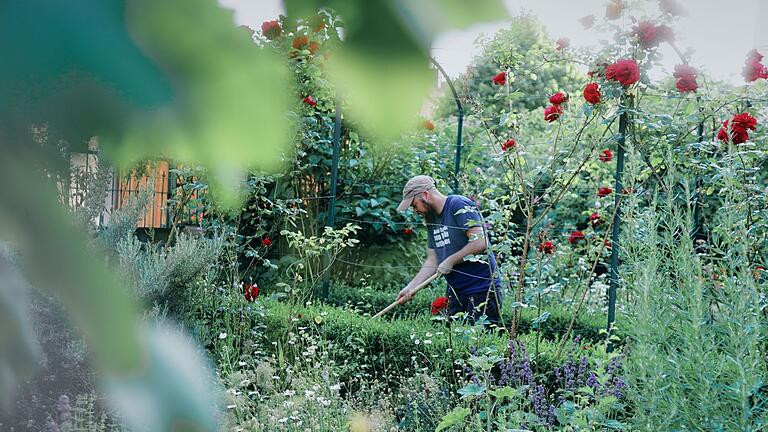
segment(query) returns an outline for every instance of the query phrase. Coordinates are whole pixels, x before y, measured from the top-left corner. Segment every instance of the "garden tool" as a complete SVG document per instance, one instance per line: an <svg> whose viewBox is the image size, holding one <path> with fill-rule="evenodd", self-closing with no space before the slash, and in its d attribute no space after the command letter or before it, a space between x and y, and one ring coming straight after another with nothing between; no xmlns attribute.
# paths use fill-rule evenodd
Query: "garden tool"
<svg viewBox="0 0 768 432"><path fill-rule="evenodd" d="M397 300L373 316L373 318L379 317L385 314L394 308L401 303L405 302L404 298L400 298L402 299ZM418 291L422 289L428 285L433 281L441 274L435 273L419 285L413 289L413 295L415 295Z"/></svg>

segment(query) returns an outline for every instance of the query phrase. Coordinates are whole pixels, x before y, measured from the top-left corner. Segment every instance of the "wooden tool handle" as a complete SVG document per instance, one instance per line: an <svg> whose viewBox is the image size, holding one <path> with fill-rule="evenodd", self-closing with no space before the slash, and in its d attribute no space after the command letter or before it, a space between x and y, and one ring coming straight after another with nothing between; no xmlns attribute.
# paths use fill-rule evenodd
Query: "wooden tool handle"
<svg viewBox="0 0 768 432"><path fill-rule="evenodd" d="M376 318L381 316L385 314L394 308L398 305L404 302L404 298L400 298L402 299L397 300L373 316L372 318ZM433 281L439 276L439 273L435 273L419 285L413 289L413 294L414 296L417 292L425 287Z"/></svg>

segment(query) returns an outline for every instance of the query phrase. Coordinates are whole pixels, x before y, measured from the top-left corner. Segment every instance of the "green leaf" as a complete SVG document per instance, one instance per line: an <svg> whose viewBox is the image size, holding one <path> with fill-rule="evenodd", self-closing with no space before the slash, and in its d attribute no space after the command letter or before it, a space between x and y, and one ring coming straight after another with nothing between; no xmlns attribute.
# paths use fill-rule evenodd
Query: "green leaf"
<svg viewBox="0 0 768 432"><path fill-rule="evenodd" d="M436 427L435 432L439 432L449 428L450 427L458 424L463 421L466 416L470 414L470 409L462 407L457 407L443 417Z"/></svg>
<svg viewBox="0 0 768 432"><path fill-rule="evenodd" d="M486 386L475 383L472 383L458 390L457 392L462 395L462 398L465 398L473 396L479 396L484 394L486 390Z"/></svg>
<svg viewBox="0 0 768 432"><path fill-rule="evenodd" d="M513 399L520 395L520 392L515 388L510 387L506 385L505 387L489 391L489 394L499 399L505 399L503 398Z"/></svg>

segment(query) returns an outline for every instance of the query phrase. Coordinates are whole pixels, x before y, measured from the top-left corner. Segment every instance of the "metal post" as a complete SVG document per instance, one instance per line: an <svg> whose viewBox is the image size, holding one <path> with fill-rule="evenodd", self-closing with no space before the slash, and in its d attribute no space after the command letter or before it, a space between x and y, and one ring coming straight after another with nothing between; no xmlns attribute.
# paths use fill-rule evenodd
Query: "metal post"
<svg viewBox="0 0 768 432"><path fill-rule="evenodd" d="M617 154L617 162L615 176L614 201L615 209L612 225L611 243L610 284L608 294L608 321L607 328L610 333L612 325L615 321L616 292L618 284L618 264L619 242L621 215L620 217L620 199L623 188L622 183L622 176L624 168L626 131L628 122L628 115L626 111L623 111L620 116L619 123L619 134ZM613 347L610 342L607 347L607 351L611 352Z"/></svg>
<svg viewBox="0 0 768 432"><path fill-rule="evenodd" d="M333 146L330 191L330 199L327 216L326 225L332 228L335 226L338 170L340 146L341 126L341 114L338 102L337 101L335 115L333 135ZM330 272L326 272L322 287L320 294L321 298L326 299L329 293L330 279ZM326 258L326 262L330 261Z"/></svg>
<svg viewBox="0 0 768 432"><path fill-rule="evenodd" d="M454 164L454 176L452 188L452 192L455 194L459 194L459 176L461 160L462 138L463 121L464 113L462 105L450 78L438 62L434 58L430 58L432 62L441 73L447 82L456 102L457 108L458 123L457 130L457 140Z"/></svg>

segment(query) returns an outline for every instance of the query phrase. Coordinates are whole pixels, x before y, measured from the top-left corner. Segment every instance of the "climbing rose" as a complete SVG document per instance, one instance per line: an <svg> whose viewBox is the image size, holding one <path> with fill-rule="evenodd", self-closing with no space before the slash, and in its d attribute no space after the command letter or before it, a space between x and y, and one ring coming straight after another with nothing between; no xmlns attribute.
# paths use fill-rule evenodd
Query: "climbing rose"
<svg viewBox="0 0 768 432"><path fill-rule="evenodd" d="M500 72L492 78L493 84L498 85L504 85L506 82L506 72Z"/></svg>
<svg viewBox="0 0 768 432"><path fill-rule="evenodd" d="M568 101L568 95L563 92L557 92L559 93L554 94L549 98L550 102L554 105L559 105Z"/></svg>
<svg viewBox="0 0 768 432"><path fill-rule="evenodd" d="M602 187L597 190L597 196L600 197L604 197L609 195L613 192L612 188L608 187Z"/></svg>
<svg viewBox="0 0 768 432"><path fill-rule="evenodd" d="M583 17L578 20L586 30L594 26L596 19L597 18L593 15L588 15Z"/></svg>
<svg viewBox="0 0 768 432"><path fill-rule="evenodd" d="M621 14L624 7L624 0L611 0L606 7L605 17L610 20L614 20L620 17Z"/></svg>
<svg viewBox="0 0 768 432"><path fill-rule="evenodd" d="M429 130L433 130L435 127L434 123L430 120L426 120L423 125L425 129Z"/></svg>
<svg viewBox="0 0 768 432"><path fill-rule="evenodd" d="M589 217L589 221L593 224L591 225L596 226L600 224L601 222L601 218L599 214L600 213L594 212Z"/></svg>
<svg viewBox="0 0 768 432"><path fill-rule="evenodd" d="M611 161L613 156L612 153L613 152L609 149L604 149L599 156L599 160L606 163Z"/></svg>
<svg viewBox="0 0 768 432"><path fill-rule="evenodd" d="M539 251L545 254L551 254L553 253L555 249L554 245L551 241L547 241L542 243L539 245Z"/></svg>
<svg viewBox="0 0 768 432"><path fill-rule="evenodd" d="M625 87L629 86L637 82L640 77L639 67L634 59L627 59L623 60L620 60L613 64L607 66L606 68L605 75L607 79L619 82Z"/></svg>
<svg viewBox="0 0 768 432"><path fill-rule="evenodd" d="M570 235L568 239L569 243L574 244L578 243L577 242L585 240L585 236L583 232L576 230L578 231L573 231Z"/></svg>
<svg viewBox="0 0 768 432"><path fill-rule="evenodd" d="M266 21L262 23L261 27L262 33L267 39L272 40L278 37L282 34L282 29L279 22L276 19L271 21Z"/></svg>
<svg viewBox="0 0 768 432"><path fill-rule="evenodd" d="M598 83L588 83L585 87L583 91L583 96L587 103L594 105L600 103L601 99L601 95Z"/></svg>
<svg viewBox="0 0 768 432"><path fill-rule="evenodd" d="M658 47L661 42L670 42L674 39L674 35L670 27L663 25L659 25L657 26L650 22L646 21L640 21L637 26L633 27L632 35L636 37L642 48L647 49Z"/></svg>
<svg viewBox="0 0 768 432"><path fill-rule="evenodd" d="M567 49L570 45L570 43L569 39L565 38L561 38L556 41L556 45L555 50L560 51Z"/></svg>
<svg viewBox="0 0 768 432"><path fill-rule="evenodd" d="M303 97L303 102L307 104L308 105L313 106L313 107L317 105L317 102L313 96L310 95L304 98Z"/></svg>
<svg viewBox="0 0 768 432"><path fill-rule="evenodd" d="M432 302L431 307L431 314L436 315L441 311L447 308L448 302L448 301L447 297L438 297Z"/></svg>
<svg viewBox="0 0 768 432"><path fill-rule="evenodd" d="M548 122L552 122L558 119L563 112L562 106L558 105L550 105L545 108L544 113L544 119Z"/></svg>
<svg viewBox="0 0 768 432"><path fill-rule="evenodd" d="M515 140L513 139L509 139L501 145L502 152L503 151L511 150L515 148L517 144Z"/></svg>
<svg viewBox="0 0 768 432"><path fill-rule="evenodd" d="M757 50L753 49L749 53L742 71L742 75L747 83L752 82L758 79L768 79L768 69L764 65L760 63L763 57Z"/></svg>
<svg viewBox="0 0 768 432"><path fill-rule="evenodd" d="M749 139L748 130L755 130L757 123L756 118L747 113L741 113L734 116L730 121L730 128L729 125L729 120L725 120L718 134L717 138L724 142L728 142L729 138L735 144L740 144L745 142Z"/></svg>
<svg viewBox="0 0 768 432"><path fill-rule="evenodd" d="M272 240L268 237L266 237L262 239L262 245L268 247L272 245Z"/></svg>
<svg viewBox="0 0 768 432"><path fill-rule="evenodd" d="M403 231L403 234L407 236L413 235L414 233L413 229L409 228L405 228Z"/></svg>
<svg viewBox="0 0 768 432"><path fill-rule="evenodd" d="M244 296L247 301L254 301L259 295L259 289L257 285L255 284L245 284L243 287Z"/></svg>
<svg viewBox="0 0 768 432"><path fill-rule="evenodd" d="M681 92L685 92L696 91L698 87L696 80L697 70L689 65L681 64L675 67L674 77L678 79L676 83L676 88Z"/></svg>

